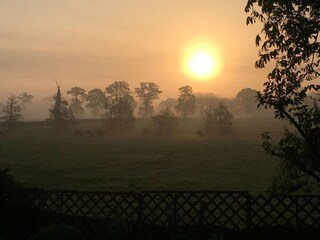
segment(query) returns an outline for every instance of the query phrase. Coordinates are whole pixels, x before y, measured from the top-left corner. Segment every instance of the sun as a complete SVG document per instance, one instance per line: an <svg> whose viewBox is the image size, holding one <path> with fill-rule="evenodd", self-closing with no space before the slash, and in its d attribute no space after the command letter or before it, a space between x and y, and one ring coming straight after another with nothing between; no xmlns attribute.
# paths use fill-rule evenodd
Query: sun
<svg viewBox="0 0 320 240"><path fill-rule="evenodd" d="M191 58L189 62L189 67L192 73L199 76L203 76L210 75L214 70L215 66L215 62L212 56L207 52L196 52Z"/></svg>
<svg viewBox="0 0 320 240"><path fill-rule="evenodd" d="M194 45L187 50L183 59L183 73L196 80L209 80L215 78L219 74L220 66L219 58L217 53L212 46L208 45L203 45L197 46L199 45Z"/></svg>

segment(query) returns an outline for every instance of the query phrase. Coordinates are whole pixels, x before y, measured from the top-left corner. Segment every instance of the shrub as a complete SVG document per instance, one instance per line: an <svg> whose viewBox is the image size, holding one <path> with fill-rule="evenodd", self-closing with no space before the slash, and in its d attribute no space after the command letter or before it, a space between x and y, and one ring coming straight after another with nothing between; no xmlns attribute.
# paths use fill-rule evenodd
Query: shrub
<svg viewBox="0 0 320 240"><path fill-rule="evenodd" d="M156 114L153 117L153 121L156 126L159 133L164 134L172 133L173 130L176 126L178 122L178 118L175 115L170 109L169 107L166 108L161 110Z"/></svg>
<svg viewBox="0 0 320 240"><path fill-rule="evenodd" d="M30 203L26 202L26 197L28 193L21 183L15 180L8 169L0 170L0 236L9 239L25 239L28 237L38 229L39 229L40 223L39 218L40 214L40 210L38 209Z"/></svg>
<svg viewBox="0 0 320 240"><path fill-rule="evenodd" d="M29 238L29 240L83 240L84 238L79 230L72 226L61 224L57 225L53 225L46 227L42 228L39 232Z"/></svg>
<svg viewBox="0 0 320 240"><path fill-rule="evenodd" d="M9 169L5 169L1 170L0 168L0 191L2 196L3 196L9 192L7 191L17 190L22 188L22 184L16 181L12 175L10 173ZM3 200L3 197L1 197L1 200Z"/></svg>
<svg viewBox="0 0 320 240"><path fill-rule="evenodd" d="M230 131L232 123L233 116L231 112L229 112L228 108L222 103L221 103L215 108L211 106L207 107L205 111L204 112L203 116L205 127L206 132L208 133L213 131L216 130L222 131L224 134L226 131Z"/></svg>

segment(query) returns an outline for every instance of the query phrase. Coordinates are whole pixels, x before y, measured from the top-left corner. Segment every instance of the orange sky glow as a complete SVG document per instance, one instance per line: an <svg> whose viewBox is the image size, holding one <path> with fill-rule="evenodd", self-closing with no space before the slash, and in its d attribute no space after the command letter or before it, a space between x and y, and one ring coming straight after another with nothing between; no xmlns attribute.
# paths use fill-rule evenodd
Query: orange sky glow
<svg viewBox="0 0 320 240"><path fill-rule="evenodd" d="M210 92L222 97L233 97L243 88L249 87L260 90L266 78L267 70L256 70L253 66L259 52L254 43L255 35L260 31L258 26L245 26L246 15L244 11L246 0L227 0L223 1L209 0L196 1L192 0L126 0L112 1L66 0L62 1L42 0L1 0L0 5L0 100L12 93L17 94L25 90L37 98L45 97L54 93L56 87L53 79L59 79L65 92L73 86L78 86L88 90L95 88L104 88L114 81L123 80L128 82L133 90L141 81L157 82L163 91L161 98L177 97L179 86L188 85L193 87L194 92ZM189 48L204 43L215 53L215 60L219 66L218 72L208 79L201 81L191 74L186 74L183 70L183 62Z"/></svg>

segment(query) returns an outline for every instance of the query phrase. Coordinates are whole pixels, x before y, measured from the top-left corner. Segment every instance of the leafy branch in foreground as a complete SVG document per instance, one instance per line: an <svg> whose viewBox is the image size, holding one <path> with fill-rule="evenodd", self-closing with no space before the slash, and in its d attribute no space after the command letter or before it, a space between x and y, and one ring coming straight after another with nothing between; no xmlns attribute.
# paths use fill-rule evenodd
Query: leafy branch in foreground
<svg viewBox="0 0 320 240"><path fill-rule="evenodd" d="M265 82L263 91L258 93L258 106L273 109L275 118L286 121L294 127L294 131L286 129L283 136L277 144L273 146L269 133L262 134L263 145L266 152L281 159L278 174L274 181L273 188L274 192L291 192L305 188L311 183L320 184L320 114L318 104L319 100L320 52L320 0L307 1L303 0L285 1L281 0L275 1L248 0L245 10L248 14L247 24L253 24L258 21L262 23L262 32L256 36L256 45L260 47L259 58L255 64L256 68L264 68L270 61L274 65ZM311 97L313 104L307 104Z"/></svg>

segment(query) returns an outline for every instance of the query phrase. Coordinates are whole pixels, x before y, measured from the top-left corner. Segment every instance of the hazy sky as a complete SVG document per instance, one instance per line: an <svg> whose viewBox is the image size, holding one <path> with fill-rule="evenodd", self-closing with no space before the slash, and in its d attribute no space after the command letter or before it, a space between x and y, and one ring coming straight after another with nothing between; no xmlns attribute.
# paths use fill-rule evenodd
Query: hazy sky
<svg viewBox="0 0 320 240"><path fill-rule="evenodd" d="M132 89L142 81L150 81L158 83L163 91L162 97L176 97L179 87L187 84L192 86L195 92L212 92L220 96L234 97L241 88L247 87L261 89L267 70L255 70L254 65L258 50L254 45L255 36L260 30L255 26L245 26L246 15L244 11L246 0L200 0L89 0L0 0L0 96L27 91L38 98L53 94L56 89L53 79L59 78L64 91L74 86L79 86L89 90L96 87L103 88L114 81L123 80L128 81ZM213 79L200 82L181 72L181 61L187 49L201 41L208 43L220 54L221 69L219 75Z"/></svg>

